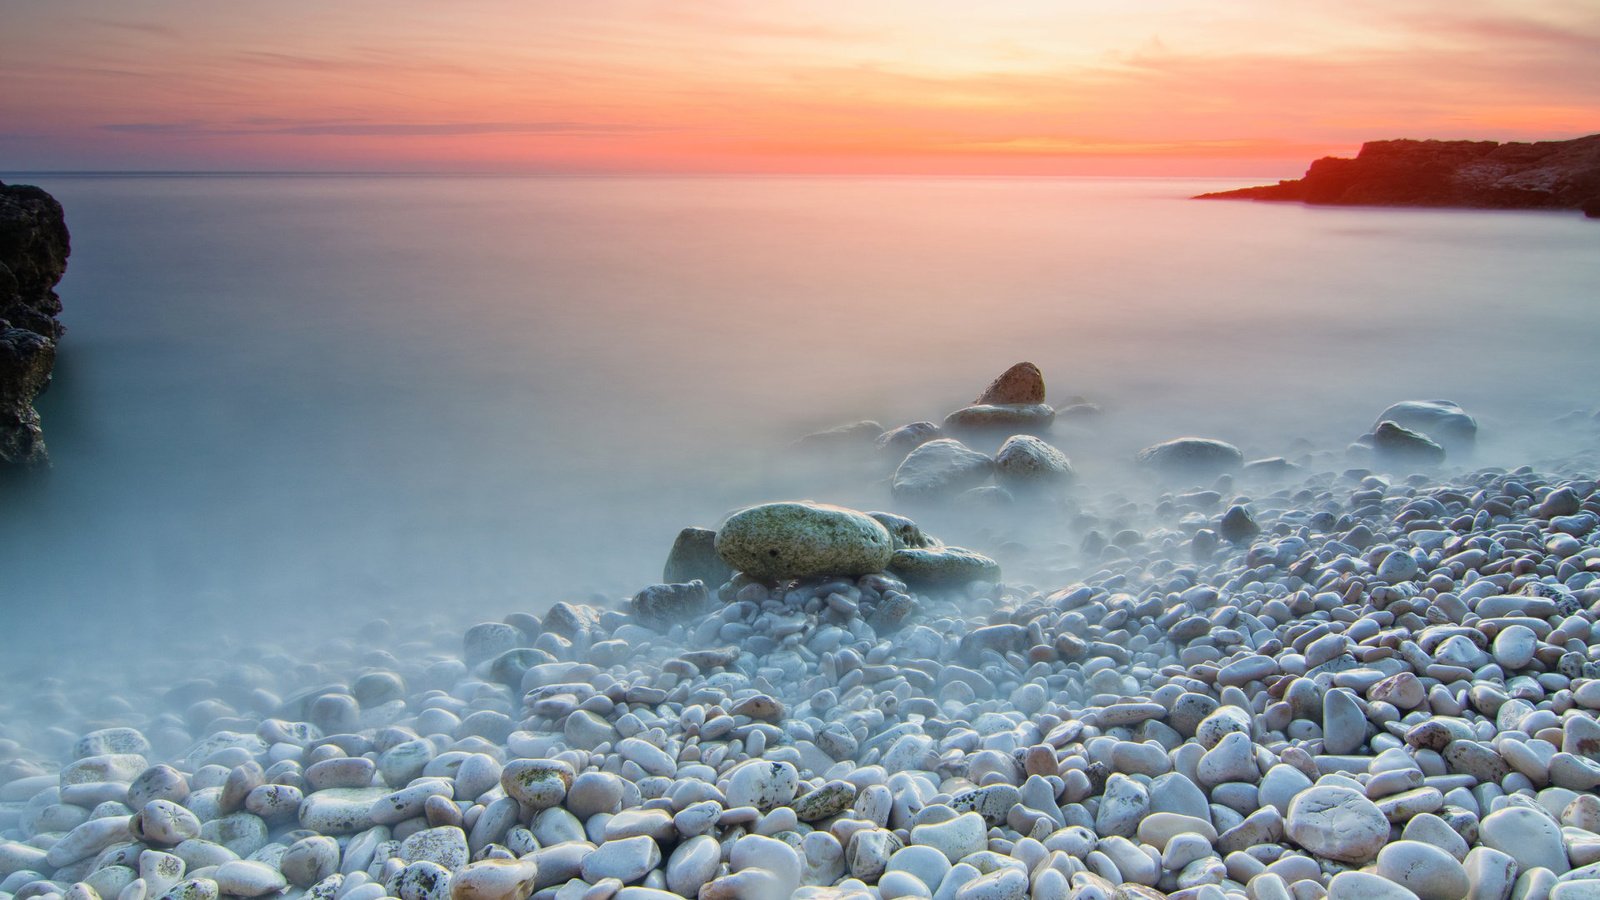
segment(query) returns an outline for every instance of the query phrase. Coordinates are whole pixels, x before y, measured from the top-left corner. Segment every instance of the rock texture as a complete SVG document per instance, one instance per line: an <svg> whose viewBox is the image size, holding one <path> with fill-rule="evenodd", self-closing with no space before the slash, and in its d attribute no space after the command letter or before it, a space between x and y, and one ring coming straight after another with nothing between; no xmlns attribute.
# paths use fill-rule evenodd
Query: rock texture
<svg viewBox="0 0 1600 900"><path fill-rule="evenodd" d="M64 329L55 318L62 309L54 288L63 275L70 248L62 208L50 195L37 187L0 184L0 462L29 465L49 462L34 398L49 386L56 345Z"/></svg>
<svg viewBox="0 0 1600 900"><path fill-rule="evenodd" d="M1366 142L1355 159L1328 157L1313 162L1303 178L1269 185L1199 195L1201 199L1240 199L1292 201L1323 205L1454 207L1505 209L1580 209L1592 217L1600 215L1600 133L1566 141L1496 143L1492 141L1392 140Z"/></svg>

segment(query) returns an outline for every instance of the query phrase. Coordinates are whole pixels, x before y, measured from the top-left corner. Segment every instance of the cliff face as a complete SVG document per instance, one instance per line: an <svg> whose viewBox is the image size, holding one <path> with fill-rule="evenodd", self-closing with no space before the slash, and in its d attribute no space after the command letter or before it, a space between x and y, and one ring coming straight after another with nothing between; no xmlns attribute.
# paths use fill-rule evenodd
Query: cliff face
<svg viewBox="0 0 1600 900"><path fill-rule="evenodd" d="M65 271L70 245L62 208L50 195L37 187L0 184L0 463L31 465L48 463L48 456L33 399L49 386L56 345L65 328L56 319L62 308L54 289Z"/></svg>
<svg viewBox="0 0 1600 900"><path fill-rule="evenodd" d="M1600 215L1600 134L1571 140L1529 143L1481 141L1390 140L1365 143L1355 159L1328 157L1313 162L1303 178L1271 185L1199 195L1201 199L1245 199L1291 201L1325 205L1459 207L1505 209L1582 209L1591 216Z"/></svg>

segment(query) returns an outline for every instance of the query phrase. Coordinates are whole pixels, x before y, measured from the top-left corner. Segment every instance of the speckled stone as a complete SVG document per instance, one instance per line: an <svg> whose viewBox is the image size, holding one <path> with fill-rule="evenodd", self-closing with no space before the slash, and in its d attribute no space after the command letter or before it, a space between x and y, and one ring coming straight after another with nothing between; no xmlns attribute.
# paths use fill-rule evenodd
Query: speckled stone
<svg viewBox="0 0 1600 900"><path fill-rule="evenodd" d="M781 502L750 507L730 517L717 532L715 544L718 554L733 568L757 578L778 579L827 574L852 576L884 571L893 552L893 543L886 528L865 514L840 507L802 502Z"/></svg>

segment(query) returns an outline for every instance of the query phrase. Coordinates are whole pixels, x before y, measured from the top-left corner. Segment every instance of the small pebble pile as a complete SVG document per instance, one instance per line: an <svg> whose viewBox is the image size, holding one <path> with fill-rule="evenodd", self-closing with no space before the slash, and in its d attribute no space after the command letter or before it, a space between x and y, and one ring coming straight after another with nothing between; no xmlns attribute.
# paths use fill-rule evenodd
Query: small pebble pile
<svg viewBox="0 0 1600 900"><path fill-rule="evenodd" d="M1401 477L1360 469L1309 474L1253 497L1236 494L1231 477L1153 496L1136 534L1118 534L1099 571L1056 591L1005 583L984 555L942 545L905 517L798 503L753 508L716 530L687 529L672 550L665 581L610 607L568 603L473 626L447 650L420 638L351 651L342 664L299 657L293 643L210 663L159 693L93 707L61 682L0 720L0 900L301 900L616 900L819 898L1294 900L1576 900L1600 897L1600 494L1593 477L1519 469ZM100 726L81 732L20 723L24 715ZM1188 444L1179 456L1215 461L1215 449Z"/></svg>

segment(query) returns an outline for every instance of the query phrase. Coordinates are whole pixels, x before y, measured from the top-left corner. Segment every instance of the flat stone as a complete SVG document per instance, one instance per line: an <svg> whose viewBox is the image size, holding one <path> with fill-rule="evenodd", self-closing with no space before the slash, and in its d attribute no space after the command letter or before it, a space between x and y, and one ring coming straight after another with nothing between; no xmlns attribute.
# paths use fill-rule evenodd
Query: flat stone
<svg viewBox="0 0 1600 900"><path fill-rule="evenodd" d="M1156 444L1139 451L1135 459L1139 464L1167 475L1209 478L1228 472L1236 471L1243 466L1243 456L1237 447L1219 440L1194 437L1180 437Z"/></svg>
<svg viewBox="0 0 1600 900"><path fill-rule="evenodd" d="M661 851L655 841L645 835L616 841L608 841L598 846L583 859L581 869L583 879L591 884L605 878L615 878L627 885L641 880L661 863Z"/></svg>
<svg viewBox="0 0 1600 900"><path fill-rule="evenodd" d="M526 900L534 890L537 878L537 866L530 858L520 859L487 859L472 863L453 874L450 884L450 900Z"/></svg>
<svg viewBox="0 0 1600 900"><path fill-rule="evenodd" d="M1330 785L1315 785L1296 796L1285 819L1287 837L1318 856L1349 863L1363 863L1373 859L1387 841L1389 833L1389 822L1375 804L1354 789Z"/></svg>
<svg viewBox="0 0 1600 900"><path fill-rule="evenodd" d="M221 893L241 897L256 897L279 892L287 886L287 880L277 869L264 863L244 860L236 860L227 862L216 868L213 878Z"/></svg>
<svg viewBox="0 0 1600 900"><path fill-rule="evenodd" d="M960 433L1004 432L1037 434L1048 431L1054 421L1057 412L1046 403L1028 404L981 404L964 407L949 414L942 422L942 431Z"/></svg>
<svg viewBox="0 0 1600 900"><path fill-rule="evenodd" d="M911 844L932 847L940 851L952 863L958 862L964 857L987 848L987 826L982 817L975 813L963 813L943 822L914 826L910 833Z"/></svg>
<svg viewBox="0 0 1600 900"><path fill-rule="evenodd" d="M1326 896L1329 900L1417 900L1417 895L1404 887L1377 875L1356 871L1346 871L1339 874L1329 881Z"/></svg>
<svg viewBox="0 0 1600 900"><path fill-rule="evenodd" d="M1479 827L1480 839L1483 845L1511 856L1521 871L1543 866L1558 875L1568 872L1570 866L1559 826L1547 816L1536 810L1525 807L1511 806L1499 810L1483 818Z"/></svg>
<svg viewBox="0 0 1600 900"><path fill-rule="evenodd" d="M889 571L914 588L933 588L962 587L974 581L995 583L1001 580L1001 571L998 563L984 555L958 547L943 547L936 549L902 549L894 552L888 566Z"/></svg>
<svg viewBox="0 0 1600 900"><path fill-rule="evenodd" d="M1423 900L1459 900L1467 895L1470 887L1464 866L1450 853L1429 844L1411 840L1401 840L1387 845L1377 854L1376 874L1408 889Z"/></svg>

